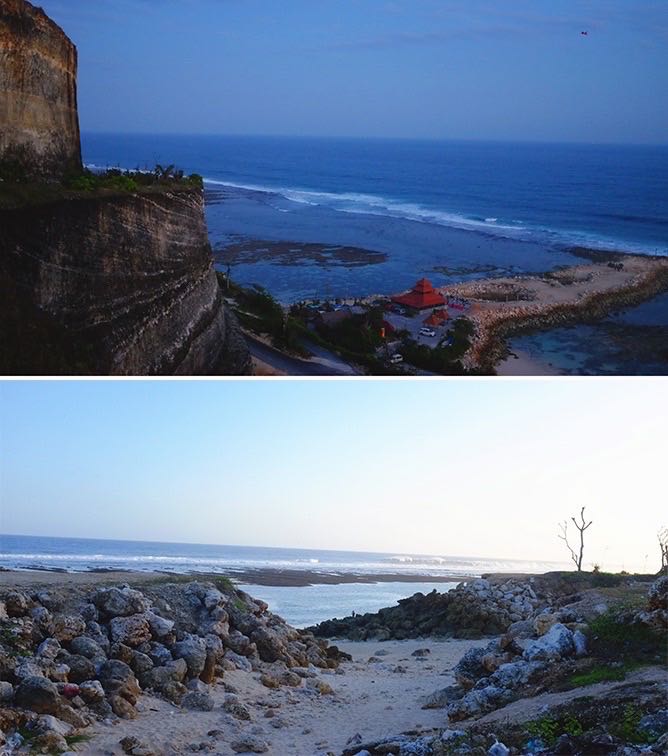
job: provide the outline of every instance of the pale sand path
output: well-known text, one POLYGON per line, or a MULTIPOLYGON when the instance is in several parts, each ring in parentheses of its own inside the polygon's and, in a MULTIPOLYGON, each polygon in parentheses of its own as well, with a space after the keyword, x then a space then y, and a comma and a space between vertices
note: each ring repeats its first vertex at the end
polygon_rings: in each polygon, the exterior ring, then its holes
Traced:
POLYGON ((303 688, 297 689, 284 687, 271 691, 258 683, 259 673, 226 672, 225 683, 234 686, 241 701, 251 710, 252 722, 239 722, 220 708, 225 695, 224 686, 218 685, 214 693, 216 708, 211 712, 188 712, 149 696, 142 696, 140 706, 143 711, 137 720, 121 722, 115 725, 94 725, 96 736, 83 748, 89 754, 120 754, 119 741, 129 734, 149 743, 163 754, 191 753, 190 745, 208 741, 216 744, 213 753, 230 756, 234 753, 228 744, 243 733, 257 733, 271 745, 269 753, 275 756, 323 756, 329 752, 340 754, 350 736, 359 733, 365 741, 403 732, 444 726, 445 716, 443 710, 421 710, 422 697, 455 682, 451 670, 469 647, 486 645, 489 641, 427 639, 383 642, 333 642, 353 657, 353 662, 342 664, 343 674, 324 674, 320 677, 331 685, 335 694, 321 696, 303 688), (422 659, 411 655, 415 649, 429 648, 431 653, 422 659), (275 718, 266 718, 267 704, 277 705, 275 718), (215 739, 206 736, 211 729, 223 730, 223 735, 215 739), (378 651, 387 652, 374 663, 367 660, 378 651), (278 719, 284 726, 275 729, 271 723, 278 719), (398 665, 405 667, 405 673, 393 671, 398 665))

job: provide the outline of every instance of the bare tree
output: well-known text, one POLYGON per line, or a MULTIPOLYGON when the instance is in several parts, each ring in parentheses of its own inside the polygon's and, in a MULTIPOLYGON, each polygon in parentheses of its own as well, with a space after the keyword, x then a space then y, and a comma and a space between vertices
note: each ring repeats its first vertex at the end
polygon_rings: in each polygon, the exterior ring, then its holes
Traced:
POLYGON ((578 571, 582 571, 582 565, 584 549, 584 531, 591 526, 592 521, 586 523, 584 515, 585 507, 583 506, 580 513, 580 523, 573 517, 570 518, 580 534, 580 544, 579 553, 575 551, 568 541, 568 521, 566 520, 560 524, 561 533, 558 537, 564 541, 570 553, 572 560, 576 566, 578 571))
POLYGON ((668 569, 668 527, 664 527, 659 530, 657 535, 661 553, 661 565, 660 572, 666 572, 668 569))

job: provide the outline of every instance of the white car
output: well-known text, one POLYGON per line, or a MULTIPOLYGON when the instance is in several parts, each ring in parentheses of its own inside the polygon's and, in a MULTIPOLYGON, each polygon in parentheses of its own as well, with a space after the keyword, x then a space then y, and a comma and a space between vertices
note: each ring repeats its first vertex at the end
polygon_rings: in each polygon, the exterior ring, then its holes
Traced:
POLYGON ((397 364, 403 362, 403 357, 400 353, 396 353, 392 355, 390 359, 390 363, 395 364, 397 364))
POLYGON ((422 327, 421 329, 420 327, 420 335, 431 337, 437 336, 435 330, 426 327, 422 327))

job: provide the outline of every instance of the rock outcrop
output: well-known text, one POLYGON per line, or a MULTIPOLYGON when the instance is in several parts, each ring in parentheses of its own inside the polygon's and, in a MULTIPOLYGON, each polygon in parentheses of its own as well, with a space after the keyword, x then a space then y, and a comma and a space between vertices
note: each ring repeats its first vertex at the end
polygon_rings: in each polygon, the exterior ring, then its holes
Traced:
MULTIPOLYGON (((87 587, 55 588, 46 593, 0 592, 0 739, 4 732, 15 738, 19 729, 32 737, 49 730, 49 752, 63 748, 60 738, 78 734, 96 720, 137 718, 139 698, 148 691, 184 708, 209 712, 215 705, 211 694, 229 669, 253 675, 267 687, 313 689, 323 696, 332 690, 318 675, 324 671, 334 670, 351 657, 307 632, 290 627, 282 618, 268 611, 267 604, 225 583, 192 582, 188 583, 158 583, 140 591, 125 585, 88 591, 87 587), (61 628, 70 628, 70 632, 55 636, 61 628), (46 609, 56 603, 59 610, 46 609)), ((225 700, 224 709, 240 720, 251 718, 237 695, 225 700)))
POLYGON ((202 191, 195 187, 176 187, 100 196, 57 197, 0 211, 0 275, 4 295, 2 299, 4 343, 2 372, 14 373, 86 373, 120 375, 150 375, 230 373, 248 373, 249 355, 233 316, 226 310, 215 273, 204 220, 202 191))
POLYGON ((426 595, 419 593, 398 602, 398 606, 382 609, 378 612, 327 621, 311 629, 316 635, 324 637, 348 637, 354 640, 376 639, 381 640, 414 638, 432 635, 475 638, 502 633, 514 622, 528 619, 548 604, 548 598, 531 579, 527 581, 511 579, 495 584, 484 578, 463 583, 447 593, 440 593, 435 590, 426 595))
POLYGON ((246 343, 233 315, 226 310, 216 275, 206 229, 201 185, 175 176, 147 185, 126 176, 103 184, 81 174, 81 162, 76 96, 76 48, 56 24, 25 0, 0 0, 0 349, 0 374, 87 374, 142 375, 249 374, 251 362, 246 343))
POLYGON ((57 178, 81 168, 80 141, 76 93, 77 59, 76 48, 61 29, 38 8, 23 0, 0 0, 0 176, 3 164, 8 172, 34 178, 57 178))

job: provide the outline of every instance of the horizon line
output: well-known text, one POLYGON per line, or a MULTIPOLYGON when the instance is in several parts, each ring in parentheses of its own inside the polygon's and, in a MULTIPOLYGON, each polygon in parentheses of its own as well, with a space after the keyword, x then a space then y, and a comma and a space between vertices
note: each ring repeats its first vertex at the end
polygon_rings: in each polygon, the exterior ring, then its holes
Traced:
POLYGON ((218 132, 158 131, 85 129, 80 128, 81 134, 113 136, 153 136, 238 138, 261 139, 290 139, 360 141, 394 141, 417 142, 444 142, 496 144, 523 144, 589 146, 650 147, 668 147, 668 142, 607 141, 559 140, 552 140, 536 138, 505 138, 426 136, 341 135, 301 134, 246 133, 238 132, 218 132))

